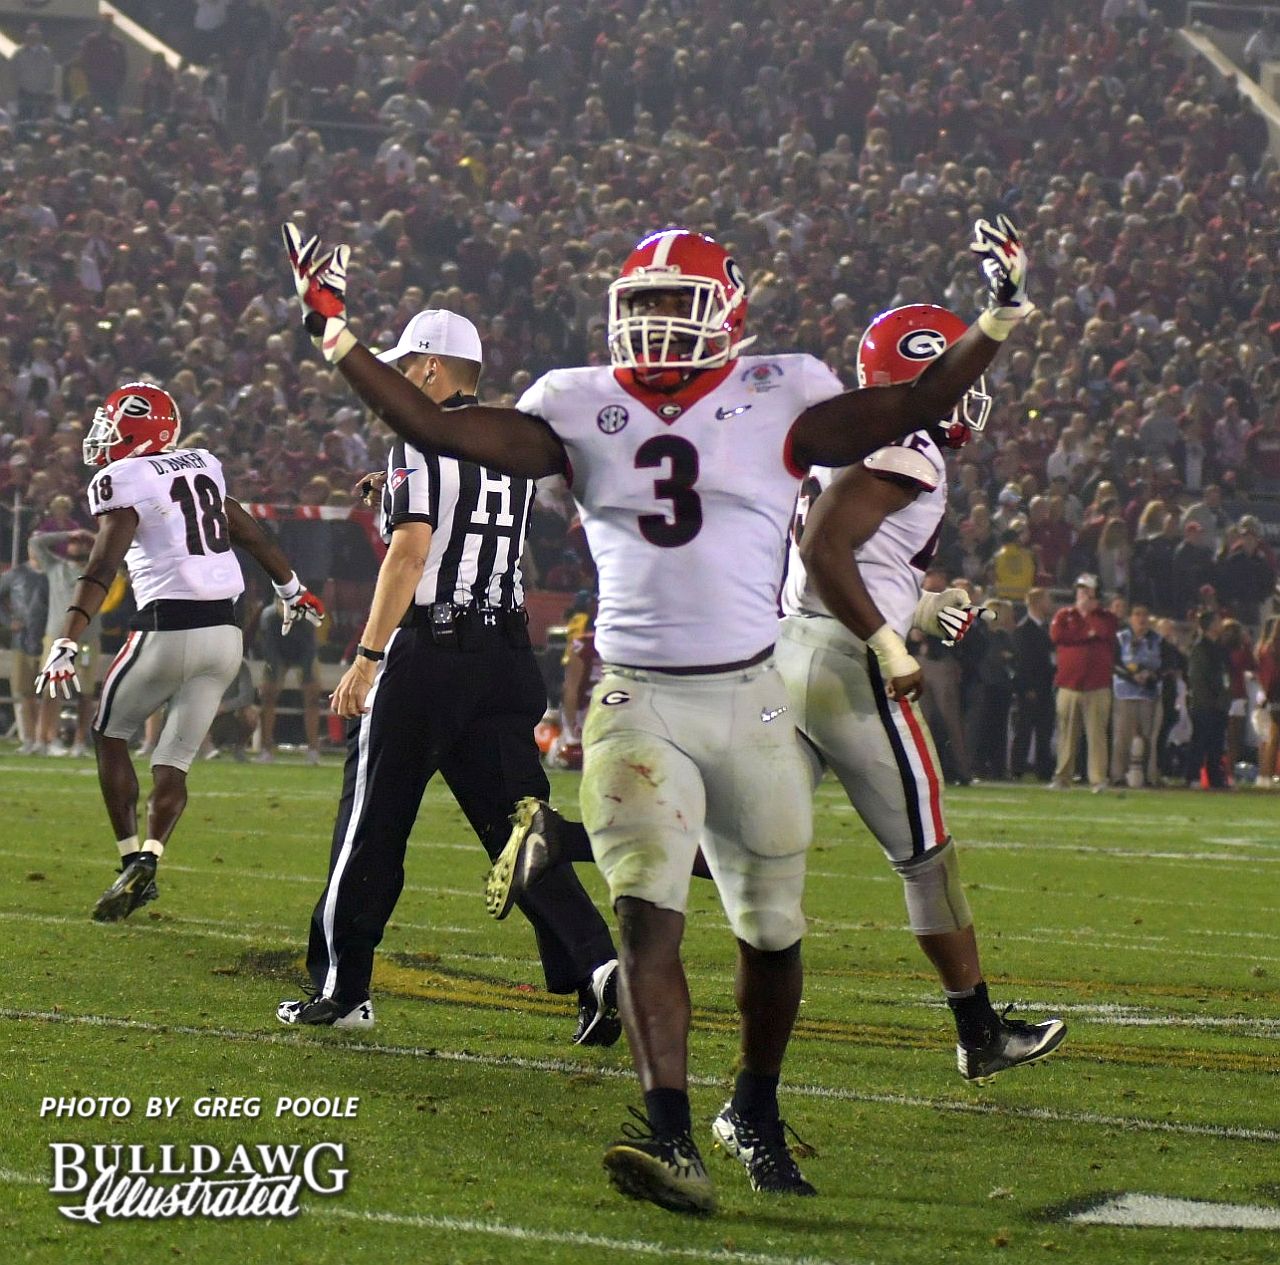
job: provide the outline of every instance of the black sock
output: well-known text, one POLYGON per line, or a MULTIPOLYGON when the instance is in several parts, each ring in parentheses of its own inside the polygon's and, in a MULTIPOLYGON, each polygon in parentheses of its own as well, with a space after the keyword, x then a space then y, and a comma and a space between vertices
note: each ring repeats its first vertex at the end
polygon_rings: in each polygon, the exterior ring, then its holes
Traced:
POLYGON ((989 1000, 987 986, 984 981, 979 981, 970 994, 960 996, 948 995, 947 1002, 953 1013, 960 1043, 968 1047, 985 1045, 995 1033, 999 1020, 989 1000))
POLYGON ((647 1091, 644 1095, 647 1116, 655 1135, 679 1135, 691 1133, 691 1108, 687 1092, 667 1087, 647 1091))
POLYGON ((760 1074, 744 1070, 737 1075, 732 1102, 733 1109, 740 1115, 749 1119, 777 1119, 779 1115, 777 1096, 779 1077, 760 1074))

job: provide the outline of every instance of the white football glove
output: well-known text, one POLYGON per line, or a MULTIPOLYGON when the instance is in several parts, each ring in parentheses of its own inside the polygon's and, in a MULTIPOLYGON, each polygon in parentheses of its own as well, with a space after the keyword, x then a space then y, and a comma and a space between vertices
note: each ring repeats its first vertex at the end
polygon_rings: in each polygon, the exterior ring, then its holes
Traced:
POLYGON ((980 256, 982 270, 989 292, 989 305, 978 319, 979 326, 987 336, 997 341, 1004 341, 1012 331, 1036 306, 1026 296, 1027 255, 1016 228, 1006 215, 1000 214, 993 225, 983 218, 976 221, 970 249, 980 256))
POLYGON ((321 256, 319 238, 314 235, 304 242, 298 227, 289 221, 282 229, 295 286, 304 313, 304 325, 314 344, 328 362, 336 365, 358 343, 347 327, 345 296, 350 248, 340 244, 321 256))
POLYGON ((990 622, 995 619, 995 612, 984 605, 973 605, 966 591, 957 587, 938 592, 923 592, 913 615, 913 625, 929 635, 940 637, 944 646, 953 646, 965 636, 979 620, 990 622))
POLYGON ((56 699, 60 687, 64 698, 69 699, 80 693, 80 684, 75 663, 79 652, 78 642, 67 638, 57 638, 52 644, 44 665, 35 680, 34 688, 37 698, 47 689, 50 698, 56 699))
POLYGON ((282 636, 287 636, 295 622, 300 618, 318 627, 325 619, 325 609, 321 600, 302 585, 295 573, 285 584, 273 584, 273 588, 282 605, 282 636))

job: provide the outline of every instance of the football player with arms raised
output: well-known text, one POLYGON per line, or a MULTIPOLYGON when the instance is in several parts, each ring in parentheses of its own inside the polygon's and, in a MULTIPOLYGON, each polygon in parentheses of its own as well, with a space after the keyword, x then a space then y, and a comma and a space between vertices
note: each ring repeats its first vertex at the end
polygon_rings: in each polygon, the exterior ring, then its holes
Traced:
MULTIPOLYGON (((793 529, 777 657, 816 786, 829 767, 903 881, 910 926, 937 971, 957 1025, 959 1071, 974 1081, 1046 1056, 1062 1041, 1066 1028, 1057 1018, 1034 1024, 1003 1018, 992 1008, 982 974, 973 922, 960 880, 955 847, 943 821, 941 798, 942 777, 927 722, 915 705, 922 673, 903 640, 913 624, 953 645, 980 614, 960 588, 922 594, 922 580, 937 547, 948 495, 943 449, 958 449, 985 426, 991 402, 981 378, 948 416, 842 470, 814 466, 802 485, 793 529)), ((870 324, 858 346, 858 384, 875 388, 906 384, 965 334, 965 323, 945 308, 916 303, 883 313, 870 324)))
POLYGON ((756 1190, 813 1195, 787 1145, 776 1099, 779 1075, 801 997, 802 890, 811 825, 809 780, 772 654, 777 632, 777 599, 797 486, 810 466, 849 464, 951 412, 1031 306, 1025 296, 1026 257, 1012 225, 979 223, 979 244, 992 301, 972 328, 909 385, 847 392, 820 360, 805 354, 744 357, 747 296, 742 270, 721 245, 681 228, 652 233, 635 248, 608 292, 610 366, 550 371, 533 384, 514 408, 476 406, 455 417, 435 406, 362 347, 346 325, 347 247, 327 252, 286 225, 286 241, 309 334, 371 409, 409 442, 526 477, 563 474, 569 481, 600 577, 596 643, 605 666, 584 726, 583 816, 620 923, 623 1019, 647 1109, 604 1154, 605 1167, 620 1191, 679 1211, 710 1212, 716 1199, 692 1133, 686 1071, 690 1001, 680 950, 691 869, 700 844, 737 940, 741 1065, 732 1099, 716 1119, 715 1136, 746 1166, 756 1190))
POLYGON ((245 585, 232 545, 243 546, 267 572, 284 607, 285 628, 300 616, 318 625, 324 614, 322 603, 300 584, 283 553, 226 491, 221 464, 212 453, 198 448, 175 450, 182 425, 178 407, 166 390, 136 381, 111 392, 96 413, 82 446, 85 464, 99 469, 89 484, 89 503, 100 528, 54 644, 36 681, 36 691, 70 698, 81 689, 76 669, 79 637, 102 603, 122 561, 127 567, 138 609, 131 633, 106 673, 92 726, 101 788, 121 861, 120 877, 98 900, 93 916, 96 921, 117 921, 157 897, 156 866, 187 803, 186 776, 243 657, 242 634, 234 621, 233 604, 245 585), (138 781, 130 756, 128 742, 154 711, 167 706, 165 722, 151 755, 153 787, 148 800, 144 842, 138 838, 138 781))

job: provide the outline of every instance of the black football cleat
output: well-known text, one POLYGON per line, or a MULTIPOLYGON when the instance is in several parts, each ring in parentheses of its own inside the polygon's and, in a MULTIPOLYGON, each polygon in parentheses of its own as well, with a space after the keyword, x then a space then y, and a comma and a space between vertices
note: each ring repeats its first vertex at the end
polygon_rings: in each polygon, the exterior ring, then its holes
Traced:
POLYGON ((158 889, 155 879, 157 868, 157 859, 154 854, 146 853, 120 870, 120 876, 110 888, 98 898, 92 916, 94 921, 104 922, 117 921, 126 917, 140 906, 158 898, 158 889))
POLYGON ((627 1197, 650 1201, 671 1211, 705 1215, 716 1211, 715 1192, 701 1157, 690 1134, 655 1135, 646 1116, 630 1107, 631 1114, 644 1125, 643 1129, 629 1123, 622 1125, 623 1137, 605 1150, 603 1165, 613 1186, 627 1197))
POLYGON ((957 1045, 957 1063, 960 1073, 968 1080, 981 1083, 1006 1070, 1044 1058, 1058 1047, 1066 1035, 1066 1025, 1056 1017, 1035 1024, 1007 1018, 1010 1005, 997 1020, 997 1025, 987 1041, 979 1046, 957 1045))
POLYGON ((571 1040, 574 1045, 608 1047, 616 1043, 623 1031, 618 1012, 617 991, 618 963, 615 958, 595 968, 590 981, 581 996, 577 1028, 571 1040))
POLYGON ((277 1006, 276 1017, 281 1023, 289 1025, 298 1024, 317 1026, 327 1026, 343 1029, 371 1029, 375 1022, 371 1000, 367 999, 350 1007, 342 1006, 329 997, 318 994, 309 998, 283 1001, 277 1006))
MULTIPOLYGON (((732 1157, 740 1161, 747 1170, 753 1189, 759 1192, 800 1196, 816 1196, 817 1190, 803 1177, 785 1137, 789 1127, 781 1119, 763 1120, 749 1119, 739 1114, 729 1102, 713 1122, 712 1131, 718 1144, 732 1157)), ((798 1144, 807 1151, 811 1150, 791 1131, 798 1144)))
POLYGON ((543 877, 548 870, 562 861, 559 828, 562 818, 551 806, 536 798, 527 797, 519 801, 511 818, 512 831, 504 848, 494 863, 486 880, 485 893, 486 909, 495 920, 505 919, 519 896, 543 877))

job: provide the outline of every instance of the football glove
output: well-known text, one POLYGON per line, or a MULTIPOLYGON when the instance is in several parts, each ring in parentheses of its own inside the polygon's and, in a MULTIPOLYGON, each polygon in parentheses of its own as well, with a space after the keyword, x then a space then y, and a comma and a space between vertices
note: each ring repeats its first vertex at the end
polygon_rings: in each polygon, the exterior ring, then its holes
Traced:
POLYGON ((282 636, 287 636, 295 622, 300 618, 318 627, 324 621, 325 609, 321 600, 302 585, 295 573, 285 584, 273 584, 274 589, 282 604, 282 636))
POLYGON ((50 698, 56 699, 60 687, 64 698, 69 699, 79 694, 81 688, 76 669, 76 659, 80 648, 76 641, 66 638, 58 638, 53 642, 43 667, 35 679, 34 688, 37 698, 47 689, 50 698))
POLYGON ((296 225, 290 222, 283 226, 283 235, 297 293, 303 310, 305 327, 315 346, 330 364, 338 364, 357 342, 347 327, 345 294, 350 247, 340 244, 325 254, 320 254, 319 238, 315 235, 304 241, 296 225))
POLYGON ((953 646, 965 636, 979 620, 988 621, 995 620, 995 612, 984 605, 973 606, 965 589, 952 588, 939 592, 923 592, 913 615, 913 624, 929 635, 940 637, 944 646, 953 646))
POLYGON ((986 336, 1002 342, 1036 306, 1026 296, 1027 255, 1016 228, 1006 215, 998 215, 994 225, 984 219, 976 221, 970 249, 980 256, 980 264, 989 292, 989 305, 977 320, 986 336))

